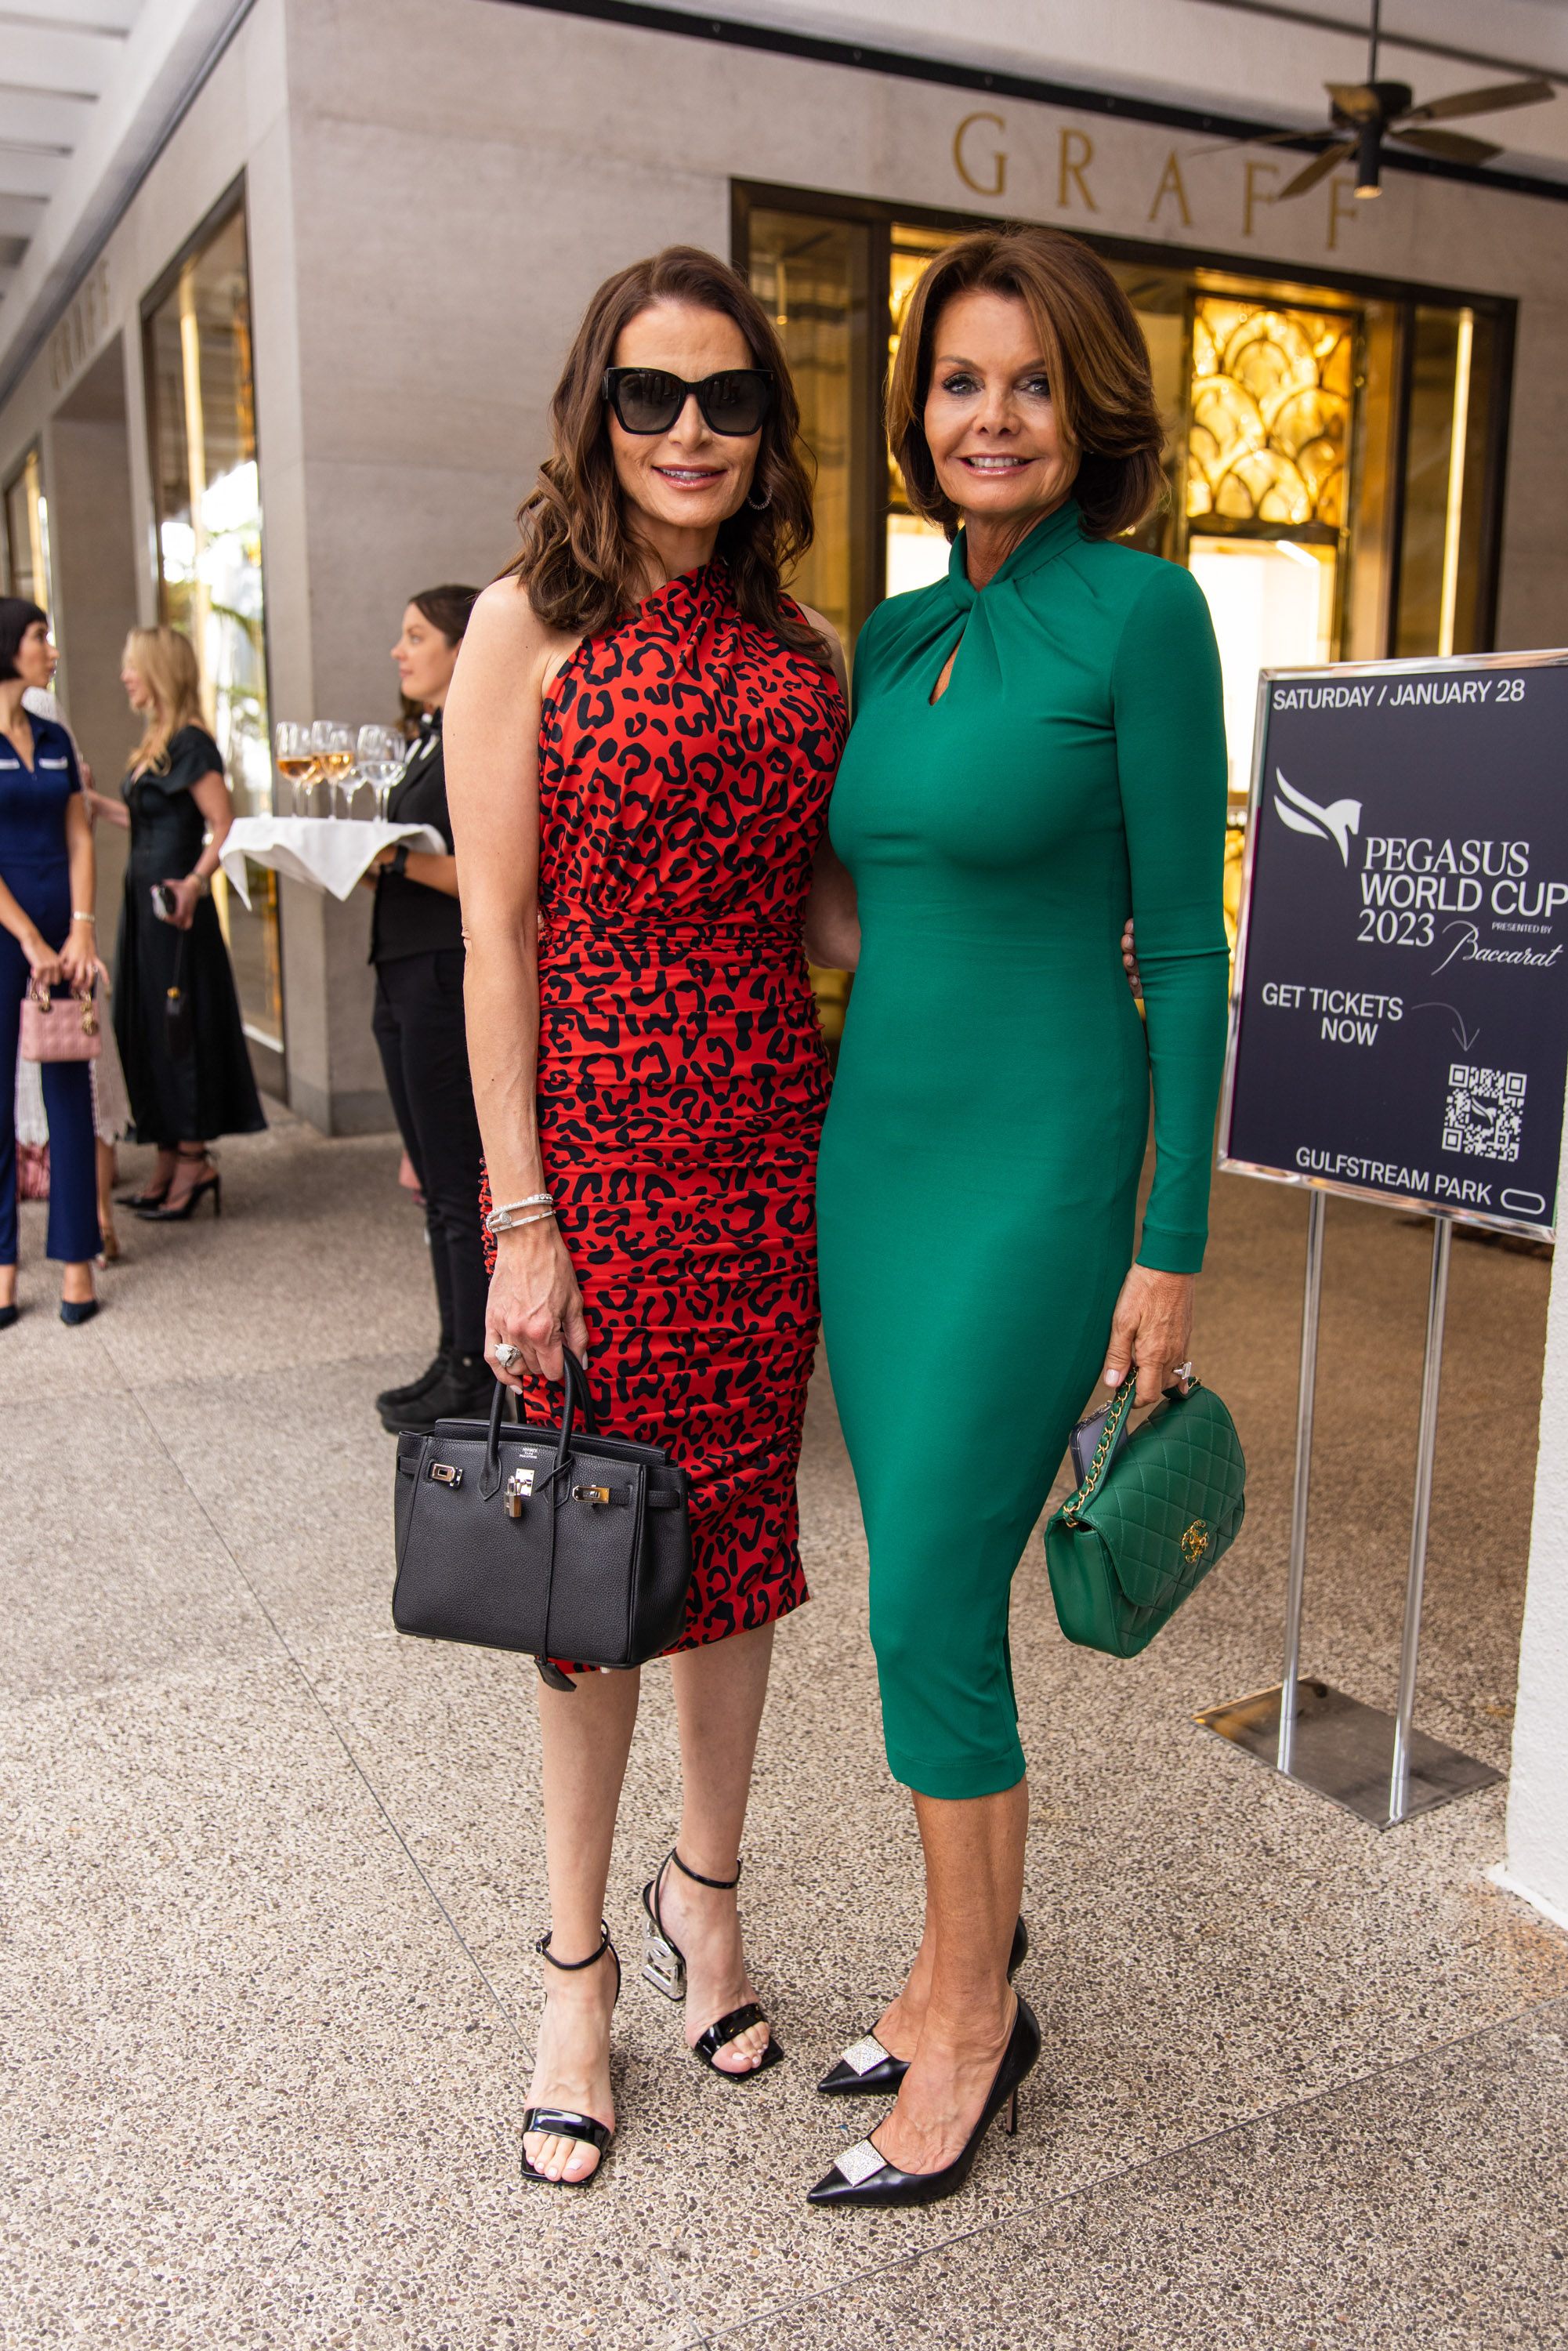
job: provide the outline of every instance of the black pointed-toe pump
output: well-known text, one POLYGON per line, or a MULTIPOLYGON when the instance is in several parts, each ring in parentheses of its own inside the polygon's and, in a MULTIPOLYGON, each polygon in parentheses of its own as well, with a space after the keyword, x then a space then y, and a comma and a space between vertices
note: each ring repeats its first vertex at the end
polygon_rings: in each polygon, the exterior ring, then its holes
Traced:
MULTIPOLYGON (((674 1847, 653 1877, 643 1888, 642 1899, 645 1916, 643 1980, 674 2001, 684 2001, 686 1986, 686 1960, 664 1927, 661 1913, 661 1890, 664 1873, 672 1862, 688 1879, 716 1890, 729 1890, 739 1884, 740 1867, 731 1880, 717 1880, 701 1876, 685 1864, 674 1847)), ((758 2076, 780 2062, 785 2052, 770 2030, 769 2041, 754 2066, 736 2071, 717 2065, 716 2055, 726 2044, 754 2025, 770 2022, 760 2005, 751 2001, 713 2022, 694 2046, 693 2053, 723 2079, 740 2083, 758 2076)))
POLYGON ((999 2116, 1009 2136, 1017 2134, 1019 2087, 1039 2059, 1042 2043, 1039 2024, 1028 2003, 1019 1995, 1012 2029, 994 2080, 969 2137, 952 2162, 931 2173, 906 2173, 889 2162, 870 2137, 843 2150, 828 2174, 808 2193, 808 2201, 817 2205, 858 2207, 908 2207, 938 2201, 956 2193, 966 2182, 987 2131, 999 2116))
MULTIPOLYGON (((873 2032, 868 2032, 849 2047, 818 2085, 820 2094, 834 2096, 855 2096, 878 2093, 893 2095, 907 2070, 910 2061, 897 2057, 886 2049, 873 2032)), ((1012 1980, 1028 1957, 1029 1938, 1026 1922, 1020 1914, 1015 1927, 1007 1968, 1008 1980, 1012 1980)))
MULTIPOLYGON (((526 2108, 523 2119, 524 2142, 521 2153, 522 2178, 547 2186, 577 2189, 587 2188, 601 2177, 614 2135, 612 2128, 595 2118, 572 2110, 546 2106, 526 2108), (555 2179, 533 2167, 525 2147, 528 2134, 542 2132, 579 2140, 597 2147, 601 2159, 592 2171, 580 2179, 555 2179)), ((596 1949, 585 1959, 568 1963, 556 1959, 549 1948, 552 1937, 548 1931, 535 1946, 549 1965, 562 1972, 580 1972, 596 1964, 608 1952, 615 1968, 617 2001, 622 1981, 620 1964, 605 1922, 601 1922, 601 1938, 596 1949)))

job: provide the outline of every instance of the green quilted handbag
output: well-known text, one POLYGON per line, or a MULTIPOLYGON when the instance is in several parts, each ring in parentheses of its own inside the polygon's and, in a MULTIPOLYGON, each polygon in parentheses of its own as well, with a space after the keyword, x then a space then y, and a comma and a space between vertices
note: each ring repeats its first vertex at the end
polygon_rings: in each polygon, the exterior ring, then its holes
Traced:
MULTIPOLYGON (((1136 1384, 1134 1374, 1123 1384, 1111 1405, 1073 1430, 1075 1441, 1098 1427, 1098 1440, 1079 1488, 1047 1520, 1045 1544, 1053 1600, 1061 1631, 1074 1643, 1125 1658, 1141 1653, 1230 1545, 1243 1522, 1245 1463, 1234 1423, 1219 1397, 1193 1379, 1186 1395, 1173 1387, 1137 1430, 1124 1434, 1136 1384)), ((1081 1467, 1084 1450, 1074 1445, 1074 1467, 1081 1467)))

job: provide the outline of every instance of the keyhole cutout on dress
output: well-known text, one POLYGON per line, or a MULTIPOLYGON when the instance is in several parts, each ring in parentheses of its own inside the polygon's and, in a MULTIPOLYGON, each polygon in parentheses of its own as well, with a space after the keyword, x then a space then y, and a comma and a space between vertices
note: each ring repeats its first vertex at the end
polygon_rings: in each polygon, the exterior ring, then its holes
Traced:
POLYGON ((929 696, 929 705, 934 706, 941 700, 949 687, 956 661, 963 642, 963 637, 961 633, 946 660, 929 696))

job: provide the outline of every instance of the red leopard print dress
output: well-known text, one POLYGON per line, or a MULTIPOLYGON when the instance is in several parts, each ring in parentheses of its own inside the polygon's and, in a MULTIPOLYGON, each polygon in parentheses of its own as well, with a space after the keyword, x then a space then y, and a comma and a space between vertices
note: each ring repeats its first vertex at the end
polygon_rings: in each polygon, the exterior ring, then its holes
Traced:
MULTIPOLYGON (((667 585, 570 657, 545 703, 540 737, 539 1116, 545 1171, 586 1304, 596 1412, 606 1431, 664 1447, 691 1479, 694 1580, 679 1649, 713 1642, 785 1614, 808 1596, 799 1555, 796 1476, 806 1390, 819 1324, 812 1194, 828 1078, 801 945, 802 909, 848 721, 833 674, 741 618, 722 560, 667 585)), ((529 1419, 554 1421, 560 1392, 529 1382, 521 1403, 529 1419)))

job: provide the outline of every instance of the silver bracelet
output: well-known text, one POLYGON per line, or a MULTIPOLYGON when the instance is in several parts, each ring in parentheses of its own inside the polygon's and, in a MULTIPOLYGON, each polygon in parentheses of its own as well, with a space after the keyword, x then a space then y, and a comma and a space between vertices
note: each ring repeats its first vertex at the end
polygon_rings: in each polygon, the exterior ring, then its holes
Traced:
POLYGON ((556 1211, 553 1206, 533 1209, 530 1213, 521 1216, 502 1212, 497 1218, 486 1218, 486 1228, 493 1237, 507 1231, 523 1228, 528 1226, 554 1219, 556 1211))
POLYGON ((85 922, 96 927, 97 917, 95 914, 79 910, 72 910, 72 922, 85 922))
POLYGON ((510 1222, 517 1211, 541 1208, 553 1211, 554 1204, 553 1195, 547 1190, 508 1202, 497 1204, 484 1219, 486 1229, 493 1234, 510 1228, 510 1222))

